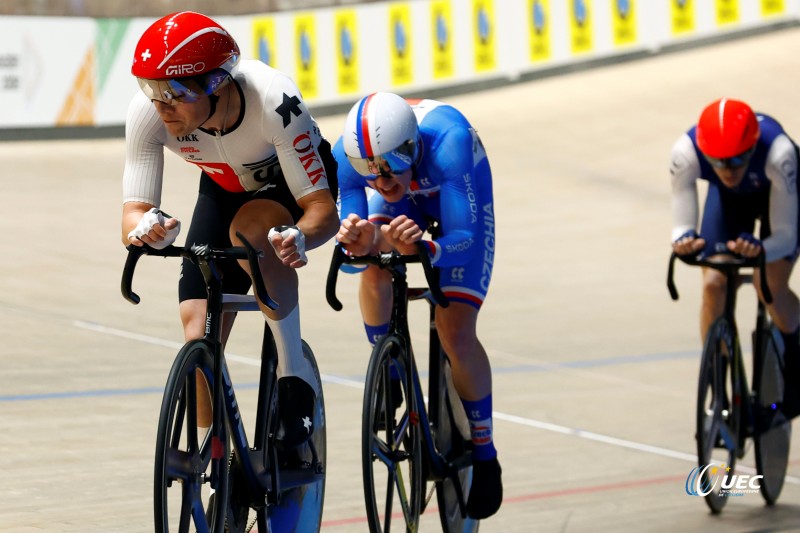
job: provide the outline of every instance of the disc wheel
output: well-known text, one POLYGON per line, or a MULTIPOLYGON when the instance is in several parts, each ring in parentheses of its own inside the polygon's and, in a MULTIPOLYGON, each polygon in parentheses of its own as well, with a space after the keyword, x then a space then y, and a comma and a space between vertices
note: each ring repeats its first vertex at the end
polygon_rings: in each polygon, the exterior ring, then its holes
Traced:
POLYGON ((779 335, 774 327, 765 332, 761 360, 761 368, 755 384, 755 411, 758 416, 754 447, 757 473, 762 476, 759 489, 767 505, 773 505, 778 498, 782 490, 787 469, 791 436, 791 422, 784 417, 779 407, 783 399, 784 384, 783 379, 783 367, 777 339, 779 335))
MULTIPOLYGON (((468 450, 469 426, 463 406, 452 383, 452 376, 449 361, 442 352, 440 362, 440 390, 443 394, 438 421, 434 437, 437 450, 449 461, 460 463, 467 455, 468 450)), ((460 493, 465 505, 468 498, 472 480, 472 466, 460 466, 454 477, 448 477, 436 483, 437 502, 443 531, 449 533, 471 533, 479 530, 479 521, 466 516, 466 508, 462 509, 459 497, 460 493)))
MULTIPOLYGON (((321 527, 325 488, 326 442, 326 427, 325 410, 321 379, 314 355, 308 344, 303 341, 303 351, 304 355, 313 368, 316 381, 317 405, 312 422, 313 432, 309 440, 311 444, 307 443, 294 450, 277 453, 278 468, 285 475, 293 471, 314 472, 318 474, 317 481, 292 488, 282 492, 276 505, 269 507, 269 531, 278 532, 318 532, 321 527)), ((273 413, 272 420, 277 420, 273 413)))

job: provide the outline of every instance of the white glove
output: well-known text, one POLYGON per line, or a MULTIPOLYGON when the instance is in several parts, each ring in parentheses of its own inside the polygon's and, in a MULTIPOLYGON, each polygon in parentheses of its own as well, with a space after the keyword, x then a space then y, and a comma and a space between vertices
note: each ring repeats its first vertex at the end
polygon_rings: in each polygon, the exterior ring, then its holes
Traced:
MULTIPOLYGON (((164 228, 166 220, 163 212, 157 208, 152 208, 144 214, 137 225, 128 235, 128 239, 135 238, 140 239, 151 231, 155 225, 159 224, 164 228)), ((153 243, 146 243, 151 247, 160 250, 172 244, 176 239, 180 231, 180 224, 179 220, 175 228, 168 230, 164 239, 153 243)))
MULTIPOLYGON (((284 240, 290 236, 294 236, 294 243, 296 247, 296 252, 303 263, 307 263, 307 259, 305 251, 305 235, 295 226, 278 226, 270 229, 268 233, 268 239, 272 245, 272 237, 279 233, 284 240)), ((280 249, 273 244, 275 252, 279 259, 283 260, 280 254, 280 249)))

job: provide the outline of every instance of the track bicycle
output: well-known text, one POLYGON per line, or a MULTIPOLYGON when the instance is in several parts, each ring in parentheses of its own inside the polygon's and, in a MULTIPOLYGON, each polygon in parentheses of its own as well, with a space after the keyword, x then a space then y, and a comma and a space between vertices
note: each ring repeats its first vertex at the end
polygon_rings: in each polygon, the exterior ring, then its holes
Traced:
POLYGON ((449 361, 441 346, 434 322, 436 305, 449 305, 438 284, 438 270, 432 267, 426 246, 418 242, 419 255, 401 255, 395 252, 359 257, 349 256, 338 243, 335 247, 326 285, 326 296, 330 306, 338 311, 343 308, 335 293, 339 268, 344 264, 377 266, 390 272, 392 276, 393 308, 388 332, 377 341, 372 351, 367 370, 362 411, 362 472, 368 524, 372 533, 392 531, 392 520, 400 518, 399 528, 411 532, 418 531, 419 521, 435 490, 442 530, 451 533, 477 532, 480 521, 467 517, 466 504, 472 479, 471 441, 468 422, 462 405, 453 385, 449 361), (428 401, 427 408, 411 342, 408 320, 408 301, 427 300, 430 310, 428 401), (428 288, 408 288, 406 264, 422 263, 428 288), (429 493, 425 494, 428 482, 432 483, 429 493), (392 513, 399 509, 399 517, 392 513))
MULTIPOLYGON (((122 296, 136 305, 141 299, 131 289, 136 264, 142 255, 187 258, 200 268, 208 289, 206 329, 204 338, 187 342, 177 354, 165 387, 158 425, 154 475, 154 510, 155 532, 235 533, 250 531, 256 524, 258 532, 312 532, 320 529, 325 485, 326 435, 325 412, 319 373, 311 348, 303 340, 303 353, 313 368, 317 379, 318 403, 312 422, 314 430, 307 442, 293 450, 279 451, 274 441, 278 425, 277 409, 277 353, 272 333, 266 322, 262 342, 258 399, 253 446, 249 444, 226 361, 221 336, 223 314, 260 310, 254 295, 222 294, 219 261, 227 259, 248 260, 252 272, 259 272, 258 261, 260 254, 238 233, 244 246, 218 250, 202 244, 185 247, 169 246, 161 250, 130 245, 122 279, 122 296), (212 423, 208 432, 198 429, 198 401, 210 402, 212 423)), ((273 309, 278 306, 270 299, 261 276, 254 276, 254 291, 261 302, 273 309)))
POLYGON ((679 299, 673 278, 675 260, 679 259, 688 265, 712 268, 724 274, 727 280, 724 313, 716 319, 708 330, 702 354, 698 389, 696 431, 698 466, 687 479, 687 493, 703 496, 712 513, 719 513, 729 499, 729 495, 742 487, 730 487, 737 459, 743 458, 747 450, 746 439, 753 438, 757 475, 762 476, 758 481, 758 490, 768 505, 774 504, 782 490, 788 462, 792 423, 782 414, 783 391, 783 340, 777 328, 772 322, 762 301, 758 302, 755 328, 752 334, 752 383, 748 385, 735 316, 738 283, 752 283, 755 273, 741 274, 740 269, 751 268, 759 272, 763 299, 770 304, 772 297, 767 284, 764 254, 754 259, 746 259, 736 256, 727 256, 722 260, 697 257, 680 256, 673 252, 669 262, 668 287, 673 300, 679 299))

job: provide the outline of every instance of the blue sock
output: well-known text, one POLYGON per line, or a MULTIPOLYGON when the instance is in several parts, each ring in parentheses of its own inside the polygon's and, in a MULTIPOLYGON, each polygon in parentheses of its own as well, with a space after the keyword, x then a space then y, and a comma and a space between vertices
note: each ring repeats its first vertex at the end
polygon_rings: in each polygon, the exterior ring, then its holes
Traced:
MULTIPOLYGON (((379 338, 388 332, 389 327, 389 323, 373 326, 364 323, 365 330, 369 341, 373 347, 379 338)), ((390 367, 390 377, 394 380, 401 379, 396 365, 392 364, 390 367)))
POLYGON ((374 326, 364 323, 366 333, 368 340, 373 347, 377 341, 380 337, 388 332, 389 324, 390 323, 386 323, 374 326))
POLYGON ((492 414, 492 396, 491 394, 480 400, 476 401, 461 400, 467 415, 469 422, 473 447, 473 459, 481 461, 486 461, 496 457, 497 453, 493 443, 492 414))

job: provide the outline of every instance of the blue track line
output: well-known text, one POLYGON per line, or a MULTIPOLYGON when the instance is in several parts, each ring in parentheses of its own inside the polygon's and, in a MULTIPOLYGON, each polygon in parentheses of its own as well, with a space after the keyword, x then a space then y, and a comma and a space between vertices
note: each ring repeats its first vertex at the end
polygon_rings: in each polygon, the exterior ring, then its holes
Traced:
MULTIPOLYGON (((556 363, 507 366, 493 368, 493 374, 507 374, 525 372, 543 372, 561 369, 573 369, 603 367, 628 364, 638 364, 690 358, 699 358, 700 354, 698 350, 694 351, 673 352, 654 354, 619 356, 593 360, 571 361, 556 363)), ((0 403, 55 400, 62 399, 89 398, 119 396, 136 396, 163 393, 163 387, 142 387, 142 388, 72 391, 30 394, 4 395, 0 397, 0 403)), ((257 389, 258 382, 236 384, 236 389, 257 389)), ((363 375, 347 377, 346 379, 363 382, 363 375)), ((426 373, 421 371, 419 376, 424 378, 426 373)))

